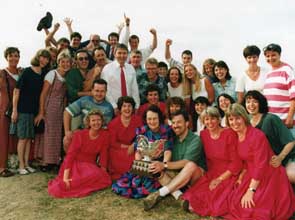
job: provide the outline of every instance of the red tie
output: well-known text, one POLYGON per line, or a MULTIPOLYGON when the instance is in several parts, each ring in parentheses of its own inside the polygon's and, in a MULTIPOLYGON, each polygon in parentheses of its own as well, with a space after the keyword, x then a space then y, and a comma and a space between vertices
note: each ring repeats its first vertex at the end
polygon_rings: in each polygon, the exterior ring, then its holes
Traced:
POLYGON ((127 90, 125 76, 124 72, 123 67, 119 67, 121 68, 121 76, 120 74, 121 82, 121 95, 123 96, 127 96, 127 90))

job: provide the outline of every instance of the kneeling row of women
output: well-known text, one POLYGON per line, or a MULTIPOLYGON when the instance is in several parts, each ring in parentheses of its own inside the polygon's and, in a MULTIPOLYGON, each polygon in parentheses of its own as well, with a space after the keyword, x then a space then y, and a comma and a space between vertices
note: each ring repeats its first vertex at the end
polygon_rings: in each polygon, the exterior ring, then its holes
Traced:
MULTIPOLYGON (((229 219, 288 219, 295 210, 295 199, 293 191, 285 170, 280 164, 288 164, 291 168, 295 164, 292 160, 294 141, 288 134, 283 141, 277 139, 277 149, 272 150, 268 136, 256 128, 252 127, 246 110, 240 104, 231 104, 227 112, 226 119, 230 128, 224 128, 220 126, 221 116, 216 108, 210 107, 203 111, 201 117, 206 127, 200 134, 204 149, 208 166, 208 170, 182 197, 190 203, 190 210, 202 215, 223 216, 229 219), (292 139, 289 143, 283 144, 288 138, 292 139), (282 148, 278 149, 279 143, 282 148)), ((108 145, 116 139, 110 140, 109 135, 113 130, 107 131, 102 129, 103 115, 98 111, 91 111, 87 117, 89 129, 76 132, 64 162, 56 179, 49 182, 48 187, 49 194, 55 197, 78 197, 85 196, 94 191, 107 187, 111 185, 111 179, 106 170, 108 160, 119 164, 112 164, 113 169, 124 163, 124 169, 120 172, 126 172, 130 167, 134 156, 132 152, 135 133, 133 129, 133 137, 129 136, 129 141, 123 142, 117 147, 122 151, 122 155, 131 154, 128 162, 119 162, 119 158, 107 158, 108 145), (99 153, 100 168, 96 166, 96 160, 99 153)), ((122 134, 129 125, 131 121, 136 121, 132 113, 134 106, 124 96, 121 100, 121 114, 117 119, 123 130, 115 133, 122 134)), ((153 121, 147 118, 149 114, 144 114, 146 127, 153 134, 162 132, 161 110, 154 110, 155 106, 151 106, 146 110, 157 114, 153 121)), ((277 120, 276 124, 272 122, 273 133, 279 138, 280 131, 289 134, 289 130, 283 128, 277 120), (274 127, 281 126, 280 130, 274 127)), ((246 96, 246 104, 251 98, 256 99, 254 95, 246 96)), ((274 117, 267 114, 262 117, 268 117, 270 122, 274 117)), ((124 134, 121 139, 127 139, 124 134)), ((160 186, 155 183, 153 187, 160 186)), ((120 125, 115 127, 120 130, 120 125)), ((158 137, 163 138, 162 133, 158 137)), ((265 127, 271 129, 269 125, 265 127)))

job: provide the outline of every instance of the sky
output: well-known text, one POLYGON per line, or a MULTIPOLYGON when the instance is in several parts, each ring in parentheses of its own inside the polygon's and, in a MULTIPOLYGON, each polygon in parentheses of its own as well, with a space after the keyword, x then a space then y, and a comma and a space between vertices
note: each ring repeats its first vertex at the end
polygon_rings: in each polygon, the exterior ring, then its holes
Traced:
MULTIPOLYGON (((21 52, 20 66, 25 67, 30 65, 30 60, 37 50, 44 47, 45 34, 36 30, 38 22, 49 10, 53 16, 53 23, 59 22, 61 26, 56 35, 57 39, 64 36, 68 37, 66 26, 63 21, 66 16, 73 19, 73 30, 81 33, 84 41, 88 39, 91 34, 96 33, 106 40, 108 33, 116 30, 116 25, 124 20, 124 12, 131 20, 131 33, 140 36, 140 48, 148 46, 152 40, 152 36, 149 32, 150 28, 156 28, 158 35, 158 47, 152 55, 160 61, 164 61, 164 49, 166 38, 174 40, 171 49, 172 57, 180 61, 182 51, 189 48, 193 53, 193 62, 201 71, 202 63, 206 58, 213 58, 217 60, 223 60, 229 65, 231 74, 236 77, 244 71, 247 66, 242 54, 243 49, 248 45, 256 45, 261 49, 270 43, 276 43, 282 45, 282 60, 295 67, 295 30, 294 26, 295 16, 295 0, 250 0, 246 1, 228 0, 185 0, 181 1, 169 0, 152 0, 146 1, 124 0, 114 0, 110 1, 102 0, 29 0, 23 1, 11 0, 9 1, 1 1, 0 25, 1 29, 0 42, 0 50, 2 54, 7 46, 17 46, 21 52)), ((6 64, 4 57, 0 54, 0 68, 4 68, 6 64)), ((262 53, 260 57, 260 64, 267 67, 262 53)))

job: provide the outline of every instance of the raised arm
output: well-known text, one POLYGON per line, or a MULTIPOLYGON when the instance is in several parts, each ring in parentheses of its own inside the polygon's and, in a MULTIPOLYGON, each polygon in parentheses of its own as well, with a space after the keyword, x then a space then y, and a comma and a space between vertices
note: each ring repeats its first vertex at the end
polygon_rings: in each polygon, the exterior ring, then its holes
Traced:
POLYGON ((157 48, 157 42, 158 44, 157 39, 157 34, 156 29, 152 28, 151 30, 150 28, 150 32, 153 36, 152 45, 151 44, 151 49, 154 50, 157 48))
POLYGON ((122 35, 120 33, 119 42, 126 45, 127 47, 128 45, 130 33, 130 18, 128 17, 124 14, 125 24, 125 29, 123 28, 125 31, 122 35))
POLYGON ((169 63, 169 61, 171 58, 170 46, 172 45, 172 40, 171 39, 167 39, 165 45, 165 58, 169 63))
POLYGON ((67 27, 69 34, 70 36, 73 32, 72 26, 72 22, 73 20, 71 18, 67 17, 64 19, 64 21, 67 27))
POLYGON ((48 33, 45 40, 45 45, 46 47, 51 46, 51 42, 54 46, 57 46, 57 42, 54 37, 55 34, 58 30, 60 26, 60 24, 58 23, 56 23, 53 28, 53 31, 52 32, 48 32, 48 33))

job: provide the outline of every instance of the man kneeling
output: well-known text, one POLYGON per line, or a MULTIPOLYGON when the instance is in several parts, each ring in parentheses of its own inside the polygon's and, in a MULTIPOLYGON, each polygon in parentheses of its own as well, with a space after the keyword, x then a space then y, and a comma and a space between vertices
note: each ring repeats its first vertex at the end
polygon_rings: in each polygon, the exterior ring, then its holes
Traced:
POLYGON ((159 201, 167 195, 171 194, 177 201, 183 193, 179 190, 188 184, 192 184, 199 178, 203 175, 203 169, 205 165, 205 160, 202 145, 200 138, 191 131, 190 131, 188 127, 189 123, 189 118, 188 114, 184 111, 178 111, 172 115, 172 128, 176 135, 174 142, 174 146, 172 152, 172 162, 153 162, 150 166, 150 172, 155 173, 162 173, 158 180, 162 186, 159 190, 151 194, 146 198, 144 200, 144 210, 147 211, 153 208, 157 203, 159 201))

